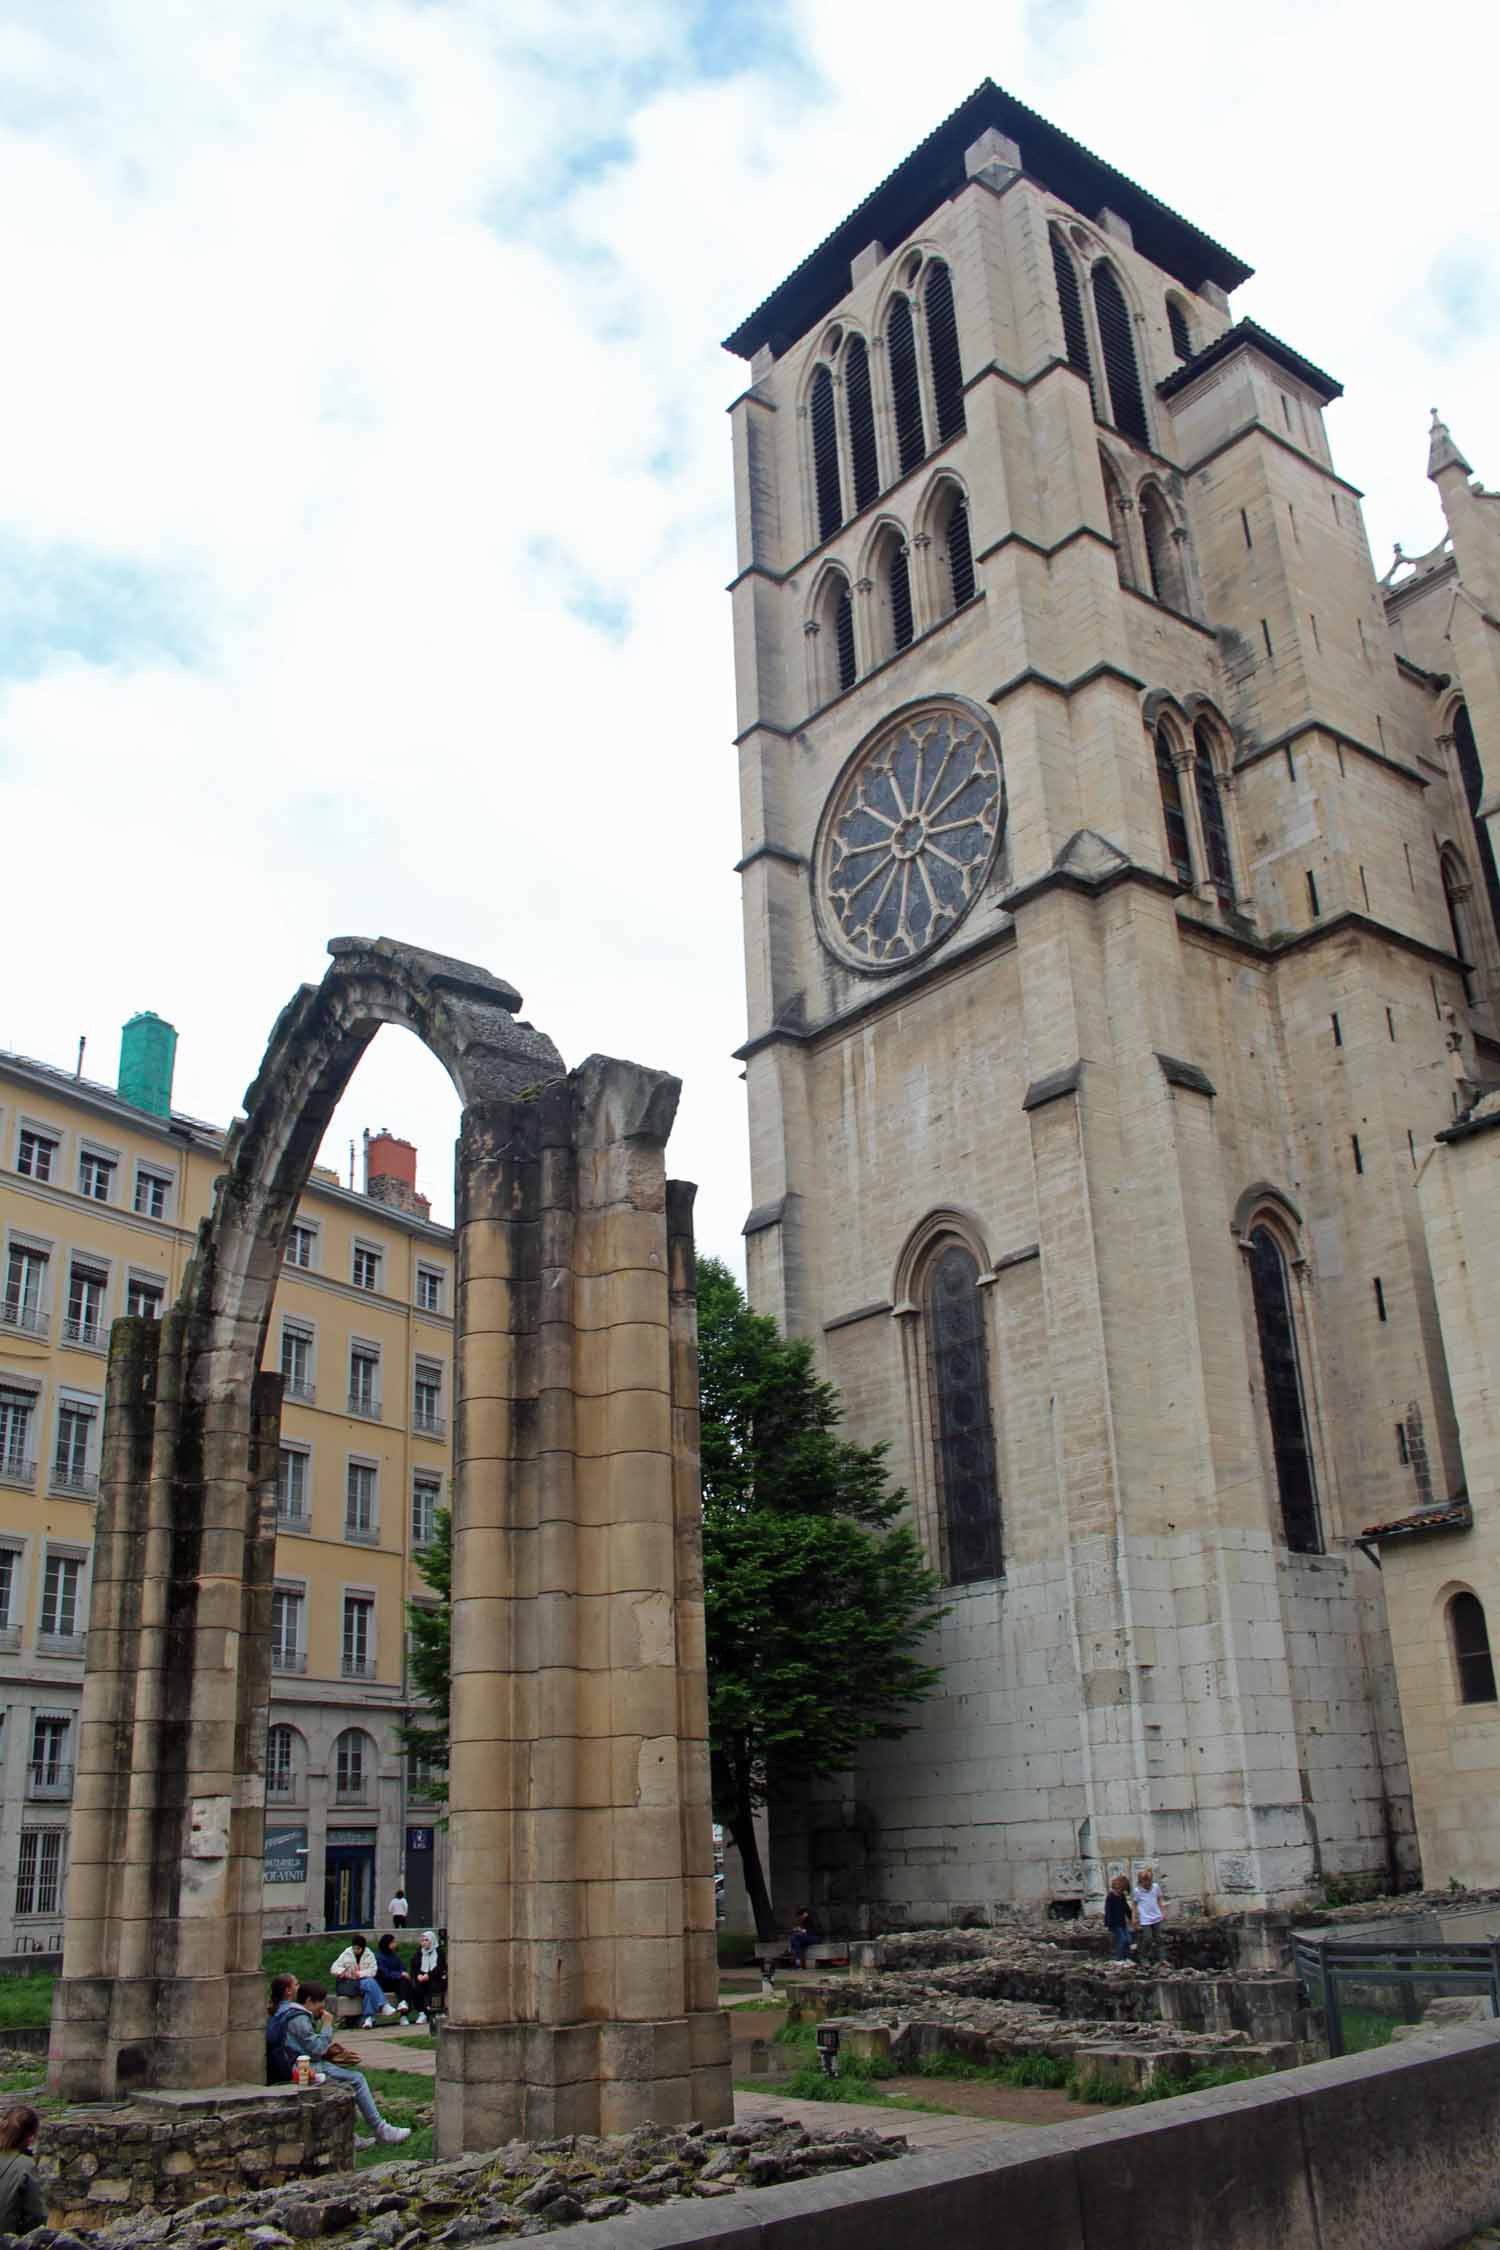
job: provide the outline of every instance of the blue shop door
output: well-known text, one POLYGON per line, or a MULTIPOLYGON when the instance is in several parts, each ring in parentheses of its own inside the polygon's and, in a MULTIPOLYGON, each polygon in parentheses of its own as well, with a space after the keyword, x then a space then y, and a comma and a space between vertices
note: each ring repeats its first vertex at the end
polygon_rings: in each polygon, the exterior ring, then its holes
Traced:
POLYGON ((376 1841, 374 1833, 333 1833, 328 1836, 325 1851, 325 1929, 356 1929, 368 1933, 374 1928, 376 1841))
POLYGON ((433 1923, 435 1892, 435 1830, 431 1827, 413 1827, 406 1830, 405 1888, 409 1906, 408 1927, 421 1929, 433 1923))

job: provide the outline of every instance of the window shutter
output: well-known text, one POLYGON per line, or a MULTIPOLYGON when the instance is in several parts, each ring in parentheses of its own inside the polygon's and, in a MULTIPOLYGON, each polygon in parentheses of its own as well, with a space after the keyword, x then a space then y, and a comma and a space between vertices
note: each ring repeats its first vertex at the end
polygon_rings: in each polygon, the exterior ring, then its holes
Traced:
POLYGON ((880 487, 873 401, 867 348, 863 338, 855 335, 850 341, 845 360, 845 394, 848 417, 855 506, 859 511, 872 504, 878 496, 880 487))
POLYGON ((893 646, 898 651, 910 645, 914 636, 914 628, 908 557, 905 545, 893 542, 888 569, 888 583, 893 646))
POLYGON ((1049 229, 1055 283, 1062 320, 1068 363, 1085 378, 1088 383, 1096 417, 1099 410, 1099 399, 1095 384, 1082 301, 1074 262, 1057 229, 1049 229))
POLYGON ((976 587, 971 538, 966 500, 960 495, 953 500, 947 521, 946 536, 953 608, 960 608, 973 597, 976 587))
POLYGON ((1110 418, 1116 428, 1145 446, 1151 438, 1141 389, 1130 312, 1118 281, 1110 265, 1101 264, 1094 271, 1093 291, 1110 400, 1110 418))
POLYGON ((849 586, 844 583, 837 599, 834 610, 834 630, 839 686, 841 692, 853 686, 857 677, 853 611, 849 586))
POLYGON ((892 303, 888 327, 888 355, 900 474, 906 474, 925 458, 926 449, 915 334, 910 302, 899 294, 892 303))
POLYGON ((821 365, 814 378, 810 403, 810 412, 819 541, 826 540, 840 528, 842 521, 842 506, 833 382, 829 368, 821 365))
POLYGON ((1167 314, 1170 335, 1173 347, 1180 361, 1185 361, 1193 357, 1193 345, 1187 317, 1181 306, 1174 299, 1167 299, 1167 314))
POLYGON ((924 302, 939 443, 966 430, 962 367, 951 275, 946 265, 937 262, 930 267, 924 289, 924 302))

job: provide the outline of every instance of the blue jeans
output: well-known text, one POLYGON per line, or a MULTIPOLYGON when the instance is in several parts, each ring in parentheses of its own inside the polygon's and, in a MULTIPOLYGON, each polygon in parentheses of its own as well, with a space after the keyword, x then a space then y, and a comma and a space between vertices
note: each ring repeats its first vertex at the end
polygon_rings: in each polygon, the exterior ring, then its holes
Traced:
POLYGON ((363 2072, 336 2065, 316 2057, 312 2059, 314 2071, 321 2071, 329 2082, 347 2085, 354 2091, 357 2107, 362 2120, 373 2130, 378 2129, 383 2121, 363 2072))
POLYGON ((378 2016, 386 2001, 386 1996, 375 1977, 358 1979, 360 1988, 365 2016, 378 2016))
POLYGON ((1114 1952, 1113 1957, 1117 1962, 1129 1959, 1131 1941, 1131 1931, 1128 1925, 1114 1929, 1113 1934, 1114 1952))

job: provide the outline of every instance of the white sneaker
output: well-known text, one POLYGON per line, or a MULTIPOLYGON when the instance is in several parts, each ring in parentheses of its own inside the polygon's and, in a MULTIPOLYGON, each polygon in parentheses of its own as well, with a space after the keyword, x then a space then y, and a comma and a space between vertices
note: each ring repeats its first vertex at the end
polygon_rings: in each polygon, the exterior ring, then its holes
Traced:
POLYGON ((384 2145, 392 2145, 404 2142, 411 2135, 411 2128, 398 2126, 383 2121, 376 2130, 376 2139, 384 2145))
POLYGON ((398 2011, 391 2003, 383 2003, 380 2013, 382 2019, 393 2017, 398 2011))
POLYGON ((367 2014, 362 2020, 360 2029, 369 2029, 373 2027, 373 2018, 367 2014))
POLYGON ((397 2010, 398 2014, 404 2017, 408 2014, 408 2004, 404 2002, 397 2004, 397 2010))
POLYGON ((428 2019, 425 2012, 419 2012, 413 2020, 414 2026, 426 2026, 428 2019))

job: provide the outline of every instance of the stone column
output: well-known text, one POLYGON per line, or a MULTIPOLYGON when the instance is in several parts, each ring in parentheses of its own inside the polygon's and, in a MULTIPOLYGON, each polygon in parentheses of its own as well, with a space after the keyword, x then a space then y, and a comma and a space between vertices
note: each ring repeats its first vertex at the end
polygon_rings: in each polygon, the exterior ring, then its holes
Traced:
POLYGON ((664 1075, 596 1057, 530 1098, 471 1102, 460 1142, 449 1915, 452 2009, 439 2038, 437 2132, 442 2152, 493 2147, 508 2138, 622 2130, 646 2120, 726 2122, 731 2114, 727 2020, 717 2009, 697 1472, 690 1192, 667 1186, 663 1153, 680 1089, 664 1075))

